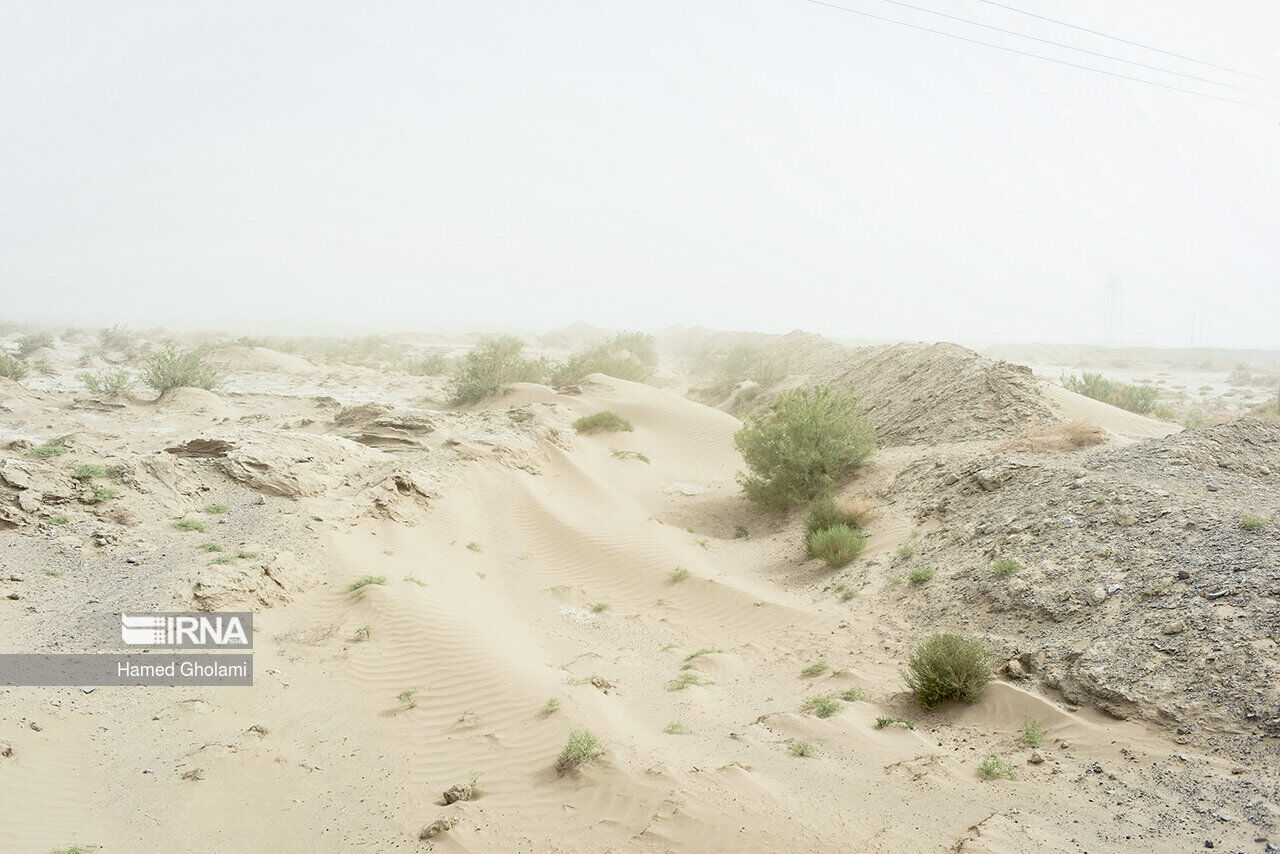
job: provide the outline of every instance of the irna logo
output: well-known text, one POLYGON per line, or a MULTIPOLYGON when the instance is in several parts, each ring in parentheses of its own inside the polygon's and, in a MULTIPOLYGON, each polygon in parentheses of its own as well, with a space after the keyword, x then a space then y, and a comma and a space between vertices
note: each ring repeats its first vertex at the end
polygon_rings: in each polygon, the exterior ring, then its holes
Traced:
POLYGON ((228 648, 243 649, 252 647, 252 614, 247 612, 202 613, 198 612, 149 614, 121 614, 121 635, 125 645, 164 648, 228 648))

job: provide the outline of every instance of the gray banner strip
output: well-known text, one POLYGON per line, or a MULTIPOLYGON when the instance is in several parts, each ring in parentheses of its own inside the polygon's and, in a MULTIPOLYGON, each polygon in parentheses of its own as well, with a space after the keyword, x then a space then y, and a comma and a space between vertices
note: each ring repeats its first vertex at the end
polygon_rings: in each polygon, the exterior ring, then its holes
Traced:
POLYGON ((0 654, 0 686, 251 686, 253 682, 253 658, 251 654, 130 654, 95 653, 91 654, 0 654))

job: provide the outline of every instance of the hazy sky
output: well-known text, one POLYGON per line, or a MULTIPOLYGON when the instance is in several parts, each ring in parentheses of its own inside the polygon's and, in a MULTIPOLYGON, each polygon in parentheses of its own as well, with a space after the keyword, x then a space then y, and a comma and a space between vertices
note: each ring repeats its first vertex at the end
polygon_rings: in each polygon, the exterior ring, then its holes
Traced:
MULTIPOLYGON (((464 0, 460 2, 30 2, 0 2, 0 319, 290 329, 318 320, 337 328, 542 329, 580 319, 603 326, 654 329, 676 324, 782 331, 798 327, 841 337, 1075 341, 1102 335, 1105 280, 1120 277, 1124 342, 1187 345, 1198 312, 1201 345, 1280 347, 1280 98, 1212 90, 1272 107, 1252 110, 1022 58, 794 0, 464 0)), ((1280 4, 1269 1, 1006 0, 1012 5, 1280 80, 1280 4)), ((1280 84, 1241 78, 1061 29, 972 0, 914 0, 921 5, 1280 94, 1280 84)), ((831 2, 1012 45, 1020 42, 872 0, 831 2)), ((1116 64, 1023 43, 1029 49, 1117 70, 1116 64)))

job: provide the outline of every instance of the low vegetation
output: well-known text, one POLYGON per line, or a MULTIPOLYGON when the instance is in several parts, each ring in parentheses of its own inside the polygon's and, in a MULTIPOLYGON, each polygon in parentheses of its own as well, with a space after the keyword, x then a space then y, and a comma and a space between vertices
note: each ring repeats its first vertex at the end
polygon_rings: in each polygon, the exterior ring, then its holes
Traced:
POLYGON ((171 388, 184 387, 198 388, 212 391, 222 384, 223 379, 220 373, 205 361, 203 353, 198 350, 186 350, 174 345, 169 345, 147 356, 141 379, 144 384, 161 393, 171 388))
POLYGON ((1007 577, 1020 571, 1022 567, 1018 561, 1011 558, 1001 557, 993 561, 991 565, 991 569, 994 575, 998 577, 1007 577))
POLYGON ((806 741, 798 741, 791 744, 791 751, 794 756, 805 758, 812 757, 817 755, 817 750, 814 745, 806 741))
POLYGON ((562 775, 583 765, 593 763, 604 751, 598 739, 586 729, 574 729, 570 731, 568 741, 555 761, 555 768, 558 774, 562 775))
POLYGON ((19 358, 25 359, 38 350, 51 347, 54 343, 53 336, 48 333, 40 332, 23 335, 19 339, 17 345, 17 354, 19 358))
POLYGON ((926 583, 934 578, 936 574, 936 569, 932 567, 915 567, 908 574, 908 579, 912 585, 920 585, 926 583))
POLYGON ((364 641, 370 639, 372 634, 372 626, 367 624, 359 627, 354 631, 354 636, 357 641, 364 641))
POLYGON ((544 360, 531 360, 523 356, 524 343, 514 336, 504 336, 484 342, 461 357, 456 374, 451 382, 450 399, 456 405, 468 405, 490 397, 506 393, 515 382, 540 382, 546 379, 548 367, 544 360))
POLYGON ((765 411, 752 415, 735 435, 735 445, 744 458, 748 471, 739 473, 738 479, 748 497, 765 507, 782 508, 797 506, 833 492, 841 480, 865 462, 876 449, 875 432, 869 421, 858 414, 858 399, 851 394, 822 387, 795 390, 782 395, 765 411))
POLYGON ((631 422, 621 416, 617 413, 609 410, 605 410, 591 415, 582 417, 572 423, 578 434, 591 435, 608 432, 631 432, 634 428, 631 422))
POLYGON ((987 780, 1002 779, 1017 780, 1018 776, 1012 764, 1005 760, 994 756, 986 756, 977 769, 981 777, 987 780))
POLYGON ((551 371, 551 383, 560 388, 579 383, 590 373, 602 373, 616 378, 633 381, 644 381, 650 378, 657 363, 656 341, 653 336, 637 332, 624 332, 610 338, 598 345, 575 353, 551 371))
POLYGON ((983 642, 952 633, 936 633, 922 640, 911 655, 903 674, 908 687, 915 693, 922 707, 928 709, 948 700, 971 702, 978 698, 991 680, 994 669, 994 656, 983 642))
POLYGON ((828 718, 840 711, 842 704, 833 697, 825 695, 816 695, 807 698, 802 705, 802 710, 823 719, 828 718))
POLYGON ((1268 519, 1258 516, 1244 516, 1241 522, 1241 526, 1244 530, 1252 532, 1257 532, 1265 529, 1268 525, 1268 519))
POLYGON ((91 394, 108 395, 126 392, 133 387, 136 380, 125 368, 109 367, 97 371, 80 373, 78 377, 81 382, 91 394))
POLYGON ((105 467, 95 464, 81 464, 74 469, 71 475, 73 479, 84 481, 89 481, 95 478, 108 476, 108 471, 105 467))
POLYGON ((874 506, 869 498, 848 499, 823 496, 810 503, 805 519, 806 535, 839 525, 844 525, 855 530, 864 530, 873 512, 874 506))
POLYGON ((809 555, 823 559, 831 567, 841 567, 846 565, 858 556, 866 547, 866 537, 860 532, 853 530, 846 525, 841 524, 810 533, 807 542, 809 555))
POLYGON ((664 729, 664 733, 676 735, 690 734, 692 731, 687 725, 680 721, 673 720, 668 723, 664 729))
POLYGON ((907 718, 888 716, 877 716, 875 725, 877 729, 883 729, 892 726, 898 726, 910 730, 914 730, 915 726, 914 722, 907 718))
POLYGON ((222 504, 209 504, 202 508, 201 512, 212 515, 218 515, 226 513, 230 509, 228 505, 222 504))
POLYGON ((827 672, 830 668, 829 664, 825 661, 818 661, 803 668, 800 672, 801 677, 809 678, 818 676, 827 672))
POLYGON ((841 691, 839 695, 841 699, 847 702, 860 702, 868 700, 867 692, 860 686, 852 686, 841 691))
POLYGON ((216 542, 209 541, 204 543, 199 544, 196 548, 202 551, 209 552, 221 552, 225 549, 222 545, 216 542))
POLYGON ((1085 372, 1078 376, 1064 374, 1061 378, 1062 385, 1067 389, 1123 409, 1143 415, 1151 414, 1155 407, 1159 390, 1153 386, 1134 385, 1104 378, 1101 374, 1085 372))
POLYGON ((411 709, 417 707, 417 697, 421 692, 419 688, 414 687, 401 691, 397 696, 398 701, 405 707, 411 709))
POLYGON ((202 520, 185 518, 172 523, 173 527, 180 530, 191 532, 203 532, 207 531, 207 525, 202 520))
POLYGON ((28 453, 32 456, 39 458, 49 458, 61 456, 70 451, 69 443, 72 436, 67 435, 53 438, 48 440, 40 445, 31 448, 28 453))
POLYGON ((676 691, 683 690, 691 686, 703 686, 716 684, 714 682, 695 670, 682 670, 676 677, 666 683, 666 690, 671 691, 676 691))
POLYGON ((1045 733, 1044 726, 1040 721, 1033 719, 1029 716, 1024 716, 1024 720, 1022 725, 1019 730, 1019 737, 1022 742, 1033 747, 1039 747, 1044 743, 1045 733))
POLYGON ((23 361, 7 353, 0 352, 0 376, 15 381, 20 381, 26 378, 30 371, 30 367, 23 361))
POLYGON ((347 592, 354 594, 358 593, 364 588, 371 585, 385 585, 388 580, 386 575, 370 575, 362 576, 351 583, 347 588, 347 592))
POLYGON ((543 716, 550 716, 560 709, 562 705, 562 701, 558 698, 552 697, 547 700, 542 709, 543 716))

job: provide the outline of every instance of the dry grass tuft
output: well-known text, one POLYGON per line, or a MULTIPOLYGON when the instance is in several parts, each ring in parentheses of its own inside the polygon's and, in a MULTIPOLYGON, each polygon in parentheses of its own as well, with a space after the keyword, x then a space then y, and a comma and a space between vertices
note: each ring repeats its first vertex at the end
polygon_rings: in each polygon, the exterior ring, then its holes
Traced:
POLYGON ((1108 442, 1109 438, 1105 430, 1086 421, 1079 420, 1060 424, 1055 424, 1028 428, 1023 435, 1000 445, 997 450, 1060 451, 1079 450, 1108 442))

